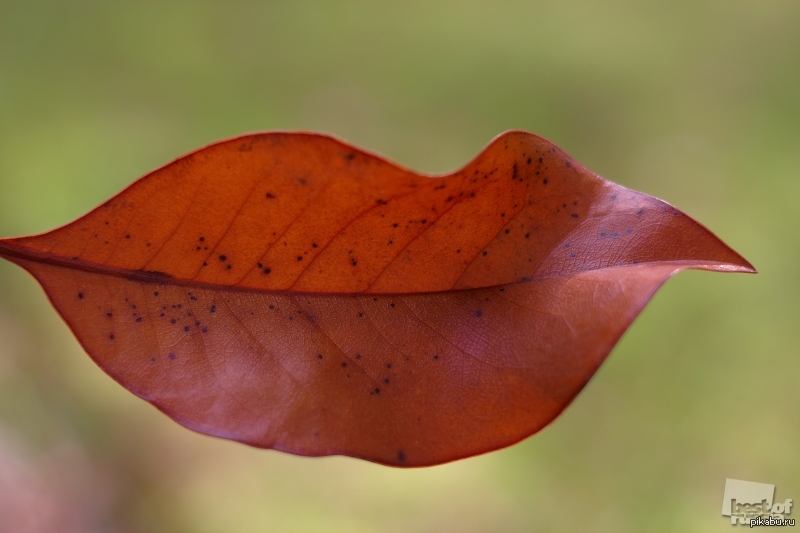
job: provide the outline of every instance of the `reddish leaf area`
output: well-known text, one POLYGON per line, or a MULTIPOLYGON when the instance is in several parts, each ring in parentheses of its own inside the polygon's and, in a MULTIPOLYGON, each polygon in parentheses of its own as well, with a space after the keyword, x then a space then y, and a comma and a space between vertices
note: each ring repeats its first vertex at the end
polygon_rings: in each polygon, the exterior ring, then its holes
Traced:
POLYGON ((120 194, 73 223, 42 235, 0 241, 0 254, 33 274, 91 357, 119 383, 190 429, 258 446, 312 456, 342 454, 394 466, 433 465, 493 450, 519 441, 546 426, 572 401, 659 286, 680 269, 755 272, 751 265, 702 226, 666 203, 607 181, 584 168, 551 143, 527 132, 513 131, 499 136, 472 162, 448 176, 423 176, 329 137, 315 134, 273 133, 245 136, 206 147, 143 177, 120 194))

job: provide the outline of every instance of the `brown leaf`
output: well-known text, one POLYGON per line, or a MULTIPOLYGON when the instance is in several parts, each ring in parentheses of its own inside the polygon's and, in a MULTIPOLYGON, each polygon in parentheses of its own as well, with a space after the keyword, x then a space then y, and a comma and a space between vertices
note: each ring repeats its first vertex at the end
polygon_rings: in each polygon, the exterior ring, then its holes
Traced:
POLYGON ((664 202, 606 181, 584 168, 547 140, 516 130, 497 137, 471 164, 443 177, 422 176, 324 135, 273 133, 246 136, 209 146, 155 171, 74 223, 42 235, 0 241, 0 254, 32 273, 92 358, 114 379, 180 423, 199 432, 303 455, 344 454, 398 467, 432 465, 508 446, 534 433, 554 419, 586 384, 618 339, 661 284, 680 269, 755 272, 751 265, 698 223, 664 202))

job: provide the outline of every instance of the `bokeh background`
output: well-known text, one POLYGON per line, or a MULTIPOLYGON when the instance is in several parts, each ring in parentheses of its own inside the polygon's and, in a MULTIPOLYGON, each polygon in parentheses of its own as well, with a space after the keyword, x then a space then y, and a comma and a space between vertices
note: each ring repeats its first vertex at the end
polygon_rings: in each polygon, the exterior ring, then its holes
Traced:
POLYGON ((147 172, 194 148, 240 133, 277 129, 327 131, 420 171, 443 172, 465 164, 496 134, 513 127, 542 134, 600 175, 671 202, 713 230, 761 270, 756 276, 685 272, 667 283, 629 330, 592 381, 561 417, 539 434, 509 449, 433 468, 405 471, 345 458, 307 459, 201 436, 180 427, 106 377, 84 353, 31 277, 8 262, 0 262, 0 533, 53 532, 504 532, 508 531, 657 532, 730 531, 731 525, 720 514, 725 477, 777 484, 777 499, 793 498, 800 506, 800 271, 800 4, 796 0, 631 2, 622 0, 330 2, 159 1, 135 2, 0 0, 0 236, 13 236, 50 230, 83 214, 147 172))

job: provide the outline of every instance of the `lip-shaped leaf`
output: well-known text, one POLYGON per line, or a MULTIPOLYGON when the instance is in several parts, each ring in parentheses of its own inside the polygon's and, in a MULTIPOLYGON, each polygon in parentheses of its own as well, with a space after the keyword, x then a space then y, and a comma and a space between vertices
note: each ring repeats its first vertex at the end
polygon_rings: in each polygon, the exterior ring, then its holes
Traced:
POLYGON ((270 133, 240 137, 200 149, 142 178, 120 194, 73 223, 42 235, 0 241, 0 254, 33 274, 91 357, 119 383, 190 429, 258 446, 311 456, 342 454, 396 466, 430 466, 513 444, 546 426, 572 401, 659 286, 680 269, 755 272, 750 264, 695 221, 664 202, 604 180, 581 166, 550 142, 527 132, 511 131, 496 138, 475 160, 451 174, 435 177, 420 175, 327 136, 301 133, 270 133))

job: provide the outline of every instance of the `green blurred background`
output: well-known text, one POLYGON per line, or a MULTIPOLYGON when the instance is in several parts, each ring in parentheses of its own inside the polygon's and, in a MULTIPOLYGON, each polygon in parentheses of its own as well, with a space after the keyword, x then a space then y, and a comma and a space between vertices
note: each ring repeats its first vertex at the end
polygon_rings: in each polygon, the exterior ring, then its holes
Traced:
POLYGON ((509 449, 437 467, 405 471, 345 458, 306 459, 205 437, 183 429, 114 383, 89 360, 31 277, 10 263, 0 262, 0 532, 499 532, 512 531, 657 532, 730 531, 730 523, 720 513, 725 477, 777 484, 776 499, 800 498, 800 363, 800 274, 800 4, 795 0, 638 2, 581 0, 542 2, 244 2, 240 1, 54 2, 0 0, 0 236, 45 232, 83 214, 147 172, 192 149, 240 133, 277 129, 327 131, 420 171, 443 172, 465 164, 496 134, 513 127, 542 134, 599 175, 671 202, 707 226, 761 270, 757 276, 685 272, 669 282, 643 312, 584 391, 559 419, 539 434, 509 449))

